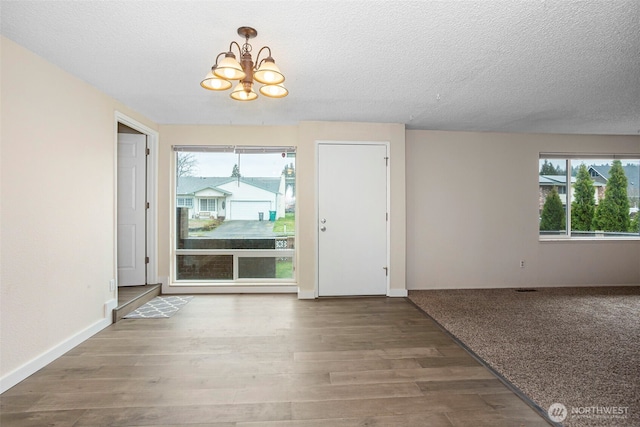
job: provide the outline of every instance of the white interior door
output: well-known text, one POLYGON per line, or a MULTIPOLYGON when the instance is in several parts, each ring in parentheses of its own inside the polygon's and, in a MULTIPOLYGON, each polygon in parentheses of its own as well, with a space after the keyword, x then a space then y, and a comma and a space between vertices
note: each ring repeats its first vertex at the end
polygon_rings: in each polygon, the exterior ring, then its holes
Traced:
POLYGON ((118 286, 125 286, 142 285, 146 284, 146 151, 146 134, 136 134, 118 133, 118 219, 117 253, 118 271, 118 286))
POLYGON ((387 148, 385 144, 330 144, 320 143, 318 147, 318 292, 319 296, 370 295, 385 295, 387 291, 387 148))

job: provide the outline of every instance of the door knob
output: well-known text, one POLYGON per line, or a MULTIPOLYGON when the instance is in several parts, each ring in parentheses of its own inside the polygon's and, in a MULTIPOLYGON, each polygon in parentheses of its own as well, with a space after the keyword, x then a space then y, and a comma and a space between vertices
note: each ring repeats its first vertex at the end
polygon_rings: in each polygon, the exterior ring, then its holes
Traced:
POLYGON ((325 232, 326 231, 326 227, 324 226, 323 225, 320 229, 320 231, 325 232))

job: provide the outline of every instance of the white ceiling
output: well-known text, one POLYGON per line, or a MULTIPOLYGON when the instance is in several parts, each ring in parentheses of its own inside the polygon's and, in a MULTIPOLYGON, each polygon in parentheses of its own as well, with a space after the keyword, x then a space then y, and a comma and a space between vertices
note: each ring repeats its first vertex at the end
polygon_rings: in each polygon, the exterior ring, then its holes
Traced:
POLYGON ((317 1, 0 1, 1 33, 160 124, 292 125, 302 121, 404 122, 411 129, 639 135, 640 131, 640 1, 623 0, 317 1), (289 96, 279 100, 262 97, 248 104, 231 100, 227 93, 206 91, 198 85, 220 52, 227 50, 231 41, 244 42, 236 33, 239 26, 253 26, 259 33, 251 42, 255 53, 266 44, 286 77, 289 96))

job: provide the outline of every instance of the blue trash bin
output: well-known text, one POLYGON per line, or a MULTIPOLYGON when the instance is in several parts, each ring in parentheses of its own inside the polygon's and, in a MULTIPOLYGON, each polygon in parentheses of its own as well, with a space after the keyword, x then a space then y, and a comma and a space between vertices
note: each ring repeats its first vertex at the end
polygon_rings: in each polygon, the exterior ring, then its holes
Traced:
POLYGON ((276 219, 276 211, 269 211, 269 221, 275 221, 276 219))

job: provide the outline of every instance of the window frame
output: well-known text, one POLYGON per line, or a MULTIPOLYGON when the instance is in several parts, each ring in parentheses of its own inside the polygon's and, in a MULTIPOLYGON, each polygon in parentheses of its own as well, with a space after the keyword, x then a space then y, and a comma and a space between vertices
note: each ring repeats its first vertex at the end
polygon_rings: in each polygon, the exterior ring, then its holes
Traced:
MULTIPOLYGON (((640 168, 640 154, 633 154, 590 153, 540 152, 538 158, 538 164, 537 175, 540 176, 540 161, 545 160, 560 160, 564 161, 566 189, 565 227, 564 234, 542 235, 538 226, 538 238, 540 242, 567 241, 581 242, 590 241, 612 242, 613 241, 635 241, 640 240, 640 233, 627 236, 609 236, 604 233, 587 237, 583 236, 574 236, 572 235, 575 230, 571 230, 571 207, 574 189, 571 180, 572 166, 572 161, 577 160, 606 160, 610 161, 619 160, 623 162, 626 160, 633 160, 637 161, 640 168)), ((540 185, 538 183, 538 194, 540 185)))
POLYGON ((195 208, 194 207, 194 201, 193 197, 177 197, 177 201, 176 206, 179 207, 185 207, 191 209, 195 208), (181 205, 180 201, 182 198, 183 203, 181 205), (191 203, 190 204, 185 202, 189 201, 191 203))
POLYGON ((217 199, 213 198, 199 198, 199 212, 216 212, 217 210, 217 199), (207 209, 203 209, 203 203, 204 201, 206 205, 207 209), (210 208, 212 203, 214 208, 212 209, 208 209, 210 208))
MULTIPOLYGON (((174 229, 172 243, 171 241, 172 259, 171 286, 181 287, 196 286, 240 287, 244 285, 269 287, 275 285, 282 285, 289 286, 297 284, 297 245, 293 248, 288 248, 286 244, 278 245, 278 239, 286 239, 286 237, 276 237, 276 249, 181 249, 177 247, 177 230, 174 229), (233 257, 233 279, 178 279, 178 259, 179 255, 229 255, 233 257), (291 259, 292 265, 292 278, 262 278, 240 277, 240 258, 272 258, 291 259)), ((268 153, 297 153, 297 147, 291 146, 233 146, 227 145, 223 146, 209 145, 173 145, 173 164, 174 172, 177 165, 177 157, 180 152, 259 154, 268 153)), ((178 207, 176 182, 172 185, 171 208, 174 213, 178 207)), ((206 198, 194 200, 193 207, 185 206, 191 208, 199 207, 202 199, 213 200, 216 208, 221 206, 216 198, 204 197, 206 198)), ((298 211, 296 203, 295 212, 296 216, 298 211)), ((297 236, 297 224, 294 236, 297 236)), ((175 219, 172 223, 176 223, 175 219)))

